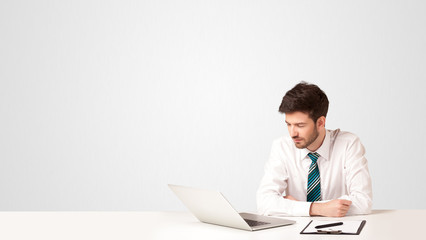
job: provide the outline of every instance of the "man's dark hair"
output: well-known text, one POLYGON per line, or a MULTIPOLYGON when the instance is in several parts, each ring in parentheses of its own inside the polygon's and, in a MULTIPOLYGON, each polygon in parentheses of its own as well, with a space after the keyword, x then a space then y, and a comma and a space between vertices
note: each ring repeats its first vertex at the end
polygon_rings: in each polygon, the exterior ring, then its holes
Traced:
POLYGON ((290 113, 298 111, 307 113, 312 120, 316 123, 319 117, 323 116, 326 117, 328 110, 329 102, 327 97, 325 93, 316 85, 307 83, 302 81, 286 93, 279 108, 279 112, 284 113, 290 113))

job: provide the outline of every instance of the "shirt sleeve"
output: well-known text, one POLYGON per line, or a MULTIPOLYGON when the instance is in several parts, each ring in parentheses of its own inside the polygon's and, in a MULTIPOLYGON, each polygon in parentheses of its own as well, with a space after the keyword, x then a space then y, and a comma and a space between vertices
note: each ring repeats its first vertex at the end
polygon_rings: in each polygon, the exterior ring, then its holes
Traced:
POLYGON ((369 172, 367 159, 365 157, 365 149, 358 137, 348 148, 345 163, 345 174, 346 186, 348 194, 340 197, 340 199, 345 199, 353 201, 348 211, 347 215, 366 214, 371 213, 372 203, 372 185, 371 178, 369 172))
POLYGON ((270 157, 265 166, 265 172, 258 190, 257 193, 257 200, 258 212, 263 215, 288 216, 309 216, 309 214, 311 203, 307 202, 288 200, 283 198, 283 194, 286 190, 288 185, 287 183, 288 179, 287 169, 283 160, 284 154, 282 154, 282 150, 279 141, 275 141, 273 144, 270 157))

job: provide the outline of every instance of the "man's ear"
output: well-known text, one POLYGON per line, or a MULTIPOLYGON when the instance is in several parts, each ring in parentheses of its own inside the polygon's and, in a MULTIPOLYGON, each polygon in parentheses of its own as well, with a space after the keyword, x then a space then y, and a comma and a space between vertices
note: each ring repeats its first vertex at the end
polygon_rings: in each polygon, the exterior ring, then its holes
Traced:
POLYGON ((318 118, 317 123, 317 128, 324 127, 325 127, 326 119, 324 116, 322 116, 318 118))

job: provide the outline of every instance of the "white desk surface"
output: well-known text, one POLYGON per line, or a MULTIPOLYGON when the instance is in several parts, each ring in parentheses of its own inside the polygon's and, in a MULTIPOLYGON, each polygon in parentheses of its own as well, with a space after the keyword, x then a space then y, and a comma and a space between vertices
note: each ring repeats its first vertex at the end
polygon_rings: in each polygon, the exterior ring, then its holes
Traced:
POLYGON ((41 239, 45 240, 52 239, 73 239, 77 240, 84 239, 137 239, 141 240, 160 239, 198 239, 202 240, 215 239, 219 240, 228 239, 236 240, 241 239, 257 240, 278 239, 282 240, 291 239, 381 239, 391 240, 426 239, 424 232, 426 231, 426 210, 374 210, 372 214, 331 219, 336 220, 340 219, 345 220, 355 219, 360 220, 368 220, 360 235, 299 235, 301 231, 311 219, 327 220, 331 218, 311 217, 290 217, 298 222, 293 225, 252 232, 213 225, 201 223, 188 212, 0 212, 0 239, 41 239))

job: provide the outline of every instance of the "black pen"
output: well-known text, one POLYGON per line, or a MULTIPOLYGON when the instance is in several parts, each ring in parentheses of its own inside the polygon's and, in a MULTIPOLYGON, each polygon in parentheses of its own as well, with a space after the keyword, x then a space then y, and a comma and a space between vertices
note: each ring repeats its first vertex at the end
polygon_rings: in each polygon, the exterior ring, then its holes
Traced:
POLYGON ((317 230, 317 233, 333 234, 339 234, 343 232, 340 230, 334 230, 330 231, 322 230, 317 230))
POLYGON ((335 222, 337 223, 333 223, 321 225, 315 226, 316 229, 331 227, 342 225, 343 225, 343 222, 335 222))

